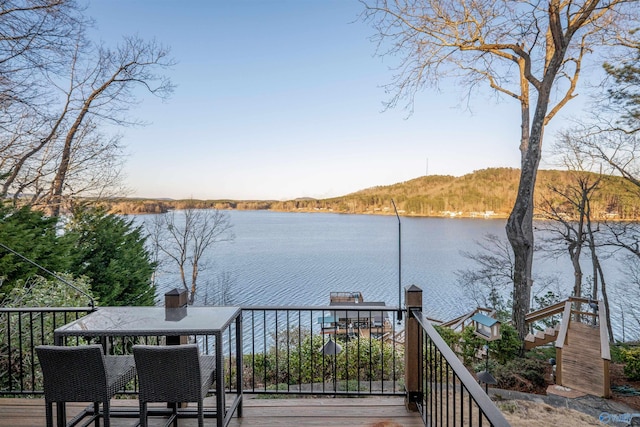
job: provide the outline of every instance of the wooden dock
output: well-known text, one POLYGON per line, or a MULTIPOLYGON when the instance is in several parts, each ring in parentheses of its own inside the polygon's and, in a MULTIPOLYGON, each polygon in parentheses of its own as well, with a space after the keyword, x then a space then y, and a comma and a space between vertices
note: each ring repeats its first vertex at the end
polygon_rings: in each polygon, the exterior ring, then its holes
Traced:
MULTIPOLYGON (((299 426, 321 426, 414 427, 423 427, 423 423, 418 413, 407 411, 404 406, 404 399, 396 397, 334 398, 327 397, 317 398, 283 399, 260 399, 245 395, 242 418, 233 417, 228 426, 235 427, 241 426, 262 427, 299 426)), ((45 426, 45 413, 44 400, 39 398, 0 398, 0 427, 45 426)), ((134 427, 137 423, 137 418, 111 418, 111 427, 134 427)), ((114 406, 126 406, 132 410, 137 408, 137 399, 113 401, 114 406)), ((67 404, 67 414, 70 419, 86 404, 67 404)), ((179 425, 183 427, 197 426, 197 419, 181 419, 179 425)), ((165 420, 160 417, 150 418, 150 427, 164 426, 165 420)), ((205 425, 215 425, 215 419, 205 419, 205 425)), ((210 401, 208 397, 205 406, 210 401)))

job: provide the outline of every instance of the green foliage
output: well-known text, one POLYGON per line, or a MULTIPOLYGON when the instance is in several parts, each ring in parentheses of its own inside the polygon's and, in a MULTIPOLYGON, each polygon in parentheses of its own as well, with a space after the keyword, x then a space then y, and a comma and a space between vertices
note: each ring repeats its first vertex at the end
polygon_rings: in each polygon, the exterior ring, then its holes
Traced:
POLYGON ((337 340, 343 350, 336 356, 322 354, 321 349, 325 342, 325 337, 318 335, 312 335, 307 331, 299 333, 295 330, 289 334, 279 333, 278 338, 266 353, 259 353, 244 356, 244 380, 250 382, 244 386, 268 389, 276 384, 287 384, 291 385, 332 382, 335 378, 338 389, 344 391, 358 391, 367 390, 370 381, 398 381, 404 373, 404 355, 401 348, 396 348, 394 353, 394 346, 376 339, 361 338, 345 342, 337 340))
POLYGON ((548 362, 550 358, 556 358, 556 347, 551 347, 541 346, 532 349, 525 354, 525 357, 539 360, 548 362))
MULTIPOLYGON (((75 284, 77 277, 83 276, 90 282, 93 293, 104 305, 154 305, 155 289, 150 282, 155 266, 145 248, 145 240, 140 227, 133 227, 132 222, 97 209, 77 210, 64 233, 58 229, 58 219, 44 216, 39 212, 28 207, 16 208, 6 205, 0 205, 0 241, 4 244, 53 273, 66 272, 71 274, 69 281, 75 284)), ((33 290, 30 284, 34 278, 46 273, 11 252, 0 247, 0 270, 2 274, 0 288, 0 299, 4 303, 15 287, 24 287, 23 297, 28 289, 33 290)), ((59 304, 66 306, 73 305, 73 301, 59 300, 59 304)), ((87 305, 86 297, 81 297, 82 305, 87 305)))
POLYGON ((611 98, 617 102, 622 104, 625 112, 622 118, 633 128, 637 127, 637 124, 640 118, 640 46, 636 46, 636 54, 631 57, 626 59, 619 64, 614 65, 607 63, 604 64, 604 68, 607 73, 614 78, 615 84, 610 87, 608 91, 611 98))
POLYGON ((89 280, 85 277, 75 278, 68 274, 60 274, 60 277, 66 281, 71 283, 85 294, 77 291, 58 280, 54 278, 48 279, 41 276, 36 276, 26 281, 20 280, 7 297, 7 304, 12 307, 86 307, 89 303, 88 299, 86 295, 92 296, 89 280))
POLYGON ((472 326, 467 326, 461 333, 460 351, 460 355, 462 356, 464 364, 468 366, 472 364, 476 359, 476 355, 477 351, 483 347, 487 342, 486 340, 476 335, 472 326))
MULTIPOLYGON (((21 381, 25 389, 41 389, 41 375, 39 370, 21 369, 21 367, 34 366, 33 352, 23 351, 27 339, 33 344, 54 344, 53 330, 68 321, 63 313, 47 312, 37 312, 35 313, 6 313, 3 317, 4 328, 0 328, 0 354, 7 356, 0 359, 0 389, 5 390, 10 389, 10 383, 15 385, 21 381)), ((7 305, 14 307, 82 307, 87 305, 87 297, 56 279, 48 280, 39 276, 34 276, 25 281, 19 280, 6 298, 7 305)), ((89 283, 84 279, 74 279, 69 275, 62 274, 62 278, 68 281, 72 281, 78 289, 90 295, 89 283)))
POLYGON ((545 373, 548 367, 548 363, 541 360, 522 358, 518 358, 509 361, 502 365, 496 365, 492 372, 498 383, 497 388, 516 389, 523 391, 533 392, 547 385, 547 381, 545 377, 545 373))
MULTIPOLYGON (((501 326, 501 338, 490 342, 476 335, 472 326, 466 327, 461 334, 457 334, 459 340, 450 342, 458 345, 454 346, 445 339, 450 346, 454 349, 458 348, 457 352, 463 359, 464 364, 468 366, 473 365, 477 360, 476 354, 485 345, 489 345, 489 354, 490 360, 494 360, 501 364, 504 364, 518 357, 522 344, 515 329, 511 324, 503 323, 501 326)), ((454 336, 447 332, 446 335, 454 336)))
POLYGON ((434 325, 434 328, 447 344, 451 349, 455 350, 457 348, 461 338, 461 334, 457 332, 450 328, 434 325))
POLYGON ((640 379, 640 347, 634 348, 620 348, 623 362, 625 363, 624 372, 628 379, 635 381, 640 379))
POLYGON ((490 353, 491 358, 496 359, 499 363, 504 364, 518 357, 522 346, 522 343, 514 326, 504 322, 501 326, 501 338, 489 343, 490 353))
MULTIPOLYGON (((29 207, 17 208, 4 204, 0 204, 0 242, 52 272, 60 272, 69 271, 73 254, 74 236, 64 235, 59 235, 57 227, 57 218, 46 217, 40 212, 29 209, 29 207)), ((11 291, 19 282, 24 283, 34 276, 44 274, 43 271, 3 248, 0 248, 0 298, 4 306, 4 300, 11 291)))
POLYGON ((147 249, 141 227, 134 226, 132 220, 127 220, 122 217, 107 213, 101 209, 79 209, 74 212, 73 219, 68 227, 68 232, 77 236, 77 254, 73 260, 73 271, 90 279, 93 292, 104 306, 154 305, 155 287, 151 281, 155 266, 147 249))
POLYGON ((430 340, 426 340, 423 349, 423 354, 426 360, 427 375, 433 378, 444 378, 452 373, 452 369, 433 342, 430 340))
MULTIPOLYGON (((532 309, 534 311, 553 305, 560 302, 562 300, 559 295, 551 291, 547 291, 547 293, 541 296, 534 296, 533 299, 534 303, 532 309)), ((546 318, 539 321, 534 324, 534 328, 541 330, 547 327, 554 327, 559 324, 562 318, 562 314, 558 314, 546 318), (543 327, 539 327, 541 326, 536 323, 540 323, 543 327)))
POLYGON ((610 345, 610 349, 611 361, 613 363, 624 363, 624 358, 622 350, 626 348, 629 348, 624 344, 616 344, 614 345, 610 345))
POLYGON ((505 299, 503 295, 496 288, 492 288, 489 294, 488 299, 490 303, 490 307, 496 311, 495 318, 502 322, 506 322, 511 318, 512 304, 512 293, 509 294, 509 298, 505 299))

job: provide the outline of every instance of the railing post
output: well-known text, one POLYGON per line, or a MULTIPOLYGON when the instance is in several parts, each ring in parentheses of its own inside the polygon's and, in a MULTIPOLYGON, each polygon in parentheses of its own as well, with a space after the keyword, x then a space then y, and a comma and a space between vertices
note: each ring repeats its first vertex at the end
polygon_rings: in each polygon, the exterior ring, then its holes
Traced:
POLYGON ((422 310, 422 289, 414 285, 405 289, 405 303, 407 311, 405 330, 405 405, 408 411, 418 411, 417 402, 422 401, 422 387, 420 379, 423 353, 421 343, 421 329, 419 323, 411 313, 411 310, 416 308, 422 310))

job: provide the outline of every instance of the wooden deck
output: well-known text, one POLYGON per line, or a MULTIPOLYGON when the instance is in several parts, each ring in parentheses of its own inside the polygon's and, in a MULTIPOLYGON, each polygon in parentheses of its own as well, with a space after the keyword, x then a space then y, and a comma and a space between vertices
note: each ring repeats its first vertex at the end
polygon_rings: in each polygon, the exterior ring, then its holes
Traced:
MULTIPOLYGON (((403 398, 391 397, 339 398, 279 399, 258 399, 251 396, 245 396, 243 407, 243 418, 237 418, 235 414, 230 423, 230 427, 247 426, 255 427, 278 426, 319 426, 422 427, 423 423, 418 413, 409 412, 405 409, 403 398)), ((0 427, 45 426, 44 399, 10 398, 0 398, 0 427)), ((129 418, 111 418, 111 427, 134 427, 137 423, 137 419, 129 418)), ((77 404, 67 404, 67 414, 70 418, 87 405, 77 404)), ((125 405, 132 409, 137 408, 137 400, 119 400, 112 403, 117 406, 125 405)), ((179 423, 181 427, 197 426, 197 419, 181 419, 179 423)), ((165 422, 160 417, 150 418, 150 427, 163 426, 165 422)), ((205 419, 205 425, 215 425, 215 419, 205 419)))

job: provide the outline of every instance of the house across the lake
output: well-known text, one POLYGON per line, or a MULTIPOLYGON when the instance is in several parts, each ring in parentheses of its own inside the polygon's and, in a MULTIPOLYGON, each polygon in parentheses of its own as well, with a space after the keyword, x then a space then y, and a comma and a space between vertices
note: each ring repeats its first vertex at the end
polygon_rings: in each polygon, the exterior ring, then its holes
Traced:
POLYGON ((357 336, 366 337, 380 338, 392 329, 391 322, 386 311, 377 311, 374 307, 386 307, 386 302, 365 301, 361 292, 330 292, 330 306, 332 309, 327 312, 321 317, 317 319, 319 324, 321 324, 323 334, 333 334, 347 338, 345 339, 354 338, 357 336))

